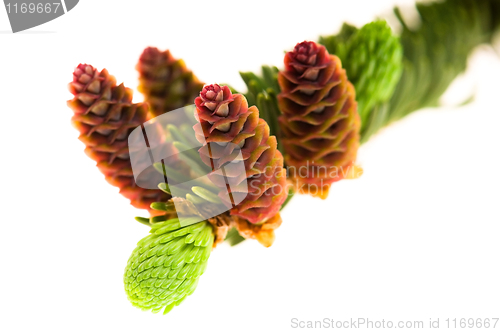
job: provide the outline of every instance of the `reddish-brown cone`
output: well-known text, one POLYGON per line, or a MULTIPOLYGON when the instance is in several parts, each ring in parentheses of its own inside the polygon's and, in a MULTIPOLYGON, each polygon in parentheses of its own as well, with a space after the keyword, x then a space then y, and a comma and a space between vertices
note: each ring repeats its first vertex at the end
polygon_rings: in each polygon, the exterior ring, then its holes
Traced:
POLYGON ((128 136, 132 130, 147 120, 148 114, 147 104, 132 104, 132 91, 122 85, 116 86, 116 80, 104 69, 100 72, 90 65, 80 64, 74 71, 73 80, 69 85, 70 92, 74 95, 73 99, 68 101, 68 105, 74 112, 72 123, 80 133, 79 140, 86 145, 85 152, 92 159, 97 162, 97 166, 104 175, 107 181, 114 186, 119 188, 122 195, 129 199, 134 207, 141 209, 147 209, 153 212, 149 207, 152 202, 169 200, 170 196, 158 189, 146 189, 136 186, 131 166, 128 147, 128 136))
POLYGON ((278 119, 282 133, 282 142, 285 152, 285 161, 289 169, 289 178, 300 192, 326 198, 330 184, 345 178, 357 177, 353 173, 359 170, 354 165, 359 144, 359 135, 360 121, 357 111, 354 87, 348 80, 339 58, 328 53, 324 47, 313 42, 305 42, 296 45, 293 51, 286 53, 284 61, 285 69, 278 74, 278 80, 281 90, 277 100, 282 114, 278 119))
POLYGON ((254 106, 249 108, 245 96, 238 94, 232 94, 228 87, 215 84, 206 86, 195 100, 199 125, 194 127, 198 139, 204 146, 199 150, 203 161, 214 170, 210 178, 222 191, 226 190, 234 197, 244 195, 243 200, 230 210, 231 215, 239 217, 253 224, 262 223, 276 216, 287 196, 286 173, 283 167, 283 157, 277 149, 277 141, 275 136, 269 136, 269 127, 265 121, 259 118, 259 110, 254 106), (241 148, 241 156, 244 163, 245 173, 232 174, 229 170, 224 179, 217 171, 229 161, 236 145, 241 148), (239 185, 244 184, 246 179, 245 190, 239 191, 239 185), (226 181, 231 184, 230 190, 226 186, 226 181))
POLYGON ((197 78, 186 66, 183 60, 178 60, 174 58, 168 50, 162 52, 156 48, 148 47, 143 52, 136 67, 139 73, 139 85, 138 89, 144 96, 145 100, 151 107, 151 112, 153 116, 157 116, 178 108, 191 104, 204 85, 197 78))

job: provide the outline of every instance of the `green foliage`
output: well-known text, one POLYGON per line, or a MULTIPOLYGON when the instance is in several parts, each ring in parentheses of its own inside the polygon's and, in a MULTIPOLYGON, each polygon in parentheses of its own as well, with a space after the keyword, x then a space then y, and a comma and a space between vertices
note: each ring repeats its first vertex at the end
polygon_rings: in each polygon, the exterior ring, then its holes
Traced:
POLYGON ((236 228, 231 228, 228 232, 225 239, 231 246, 234 246, 246 240, 244 239, 239 233, 236 228))
MULTIPOLYGON (((270 134, 276 136, 279 143, 279 134, 278 117, 280 113, 277 101, 277 96, 280 92, 280 88, 277 80, 277 76, 279 71, 277 67, 262 66, 262 75, 259 76, 251 72, 240 72, 240 75, 247 86, 248 90, 246 94, 244 94, 248 102, 249 106, 255 105, 259 110, 259 116, 267 122, 270 128, 270 134)), ((278 144, 278 149, 283 153, 280 144, 278 144)))
POLYGON ((388 117, 386 123, 397 120, 416 110, 426 107, 437 106, 439 99, 454 79, 465 70, 468 56, 473 48, 483 42, 489 41, 494 28, 491 24, 490 7, 494 2, 489 0, 450 0, 442 2, 427 4, 421 3, 417 4, 417 9, 420 15, 421 23, 417 29, 411 29, 403 18, 399 9, 395 8, 395 14, 403 26, 403 30, 400 38, 404 49, 404 71, 396 90, 389 103, 388 117))
POLYGON ((128 298, 134 306, 144 310, 150 310, 156 313, 162 310, 164 314, 168 313, 174 306, 178 305, 189 295, 195 291, 200 276, 204 273, 213 244, 214 238, 212 227, 206 220, 183 228, 177 218, 151 224, 151 234, 139 241, 128 262, 124 277, 125 288, 128 298))
POLYGON ((340 31, 337 35, 323 36, 320 37, 318 42, 326 47, 326 48, 330 54, 346 54, 346 43, 353 34, 357 33, 358 29, 354 26, 344 23, 340 31))
POLYGON ((402 70, 402 60, 403 50, 399 41, 385 21, 378 20, 367 24, 358 30, 348 25, 344 25, 341 31, 338 35, 320 38, 320 43, 324 43, 330 54, 336 54, 341 60, 349 79, 355 87, 359 113, 362 121, 361 136, 366 138, 366 133, 375 131, 383 121, 385 107, 378 106, 390 99, 401 76, 402 70))

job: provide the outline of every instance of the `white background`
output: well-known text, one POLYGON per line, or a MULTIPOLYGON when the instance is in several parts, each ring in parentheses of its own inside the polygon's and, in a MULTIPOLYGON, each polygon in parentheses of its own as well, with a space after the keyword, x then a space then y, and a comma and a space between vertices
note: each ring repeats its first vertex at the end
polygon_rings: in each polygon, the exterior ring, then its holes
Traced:
MULTIPOLYGON (((11 34, 5 10, 0 8, 0 119, 1 178, 0 275, 0 331, 291 331, 291 319, 307 320, 365 318, 376 320, 421 320, 455 318, 500 317, 500 203, 499 108, 500 60, 487 46, 473 53, 467 74, 455 82, 444 98, 449 106, 461 102, 475 89, 477 100, 466 107, 423 110, 383 130, 359 151, 359 161, 366 172, 360 180, 337 183, 326 201, 297 196, 282 214, 284 221, 274 245, 268 250, 252 240, 236 247, 217 247, 195 293, 166 316, 141 311, 128 304, 121 279, 129 255, 148 229, 132 219, 146 213, 133 209, 103 177, 83 152, 84 147, 70 121, 72 112, 65 104, 71 97, 66 87, 75 66, 82 62, 106 69, 132 89, 138 85, 134 67, 143 48, 150 45, 171 50, 175 57, 182 57, 199 78, 206 82, 228 82, 242 90, 244 86, 238 75, 238 70, 257 70, 261 64, 281 65, 284 53, 302 40, 316 40, 320 34, 335 33, 344 20, 360 25, 389 10, 396 1, 254 1, 246 3, 161 1, 105 1, 85 0, 61 18, 22 33, 11 34)), ((136 93, 134 100, 141 101, 143 97, 136 93)))

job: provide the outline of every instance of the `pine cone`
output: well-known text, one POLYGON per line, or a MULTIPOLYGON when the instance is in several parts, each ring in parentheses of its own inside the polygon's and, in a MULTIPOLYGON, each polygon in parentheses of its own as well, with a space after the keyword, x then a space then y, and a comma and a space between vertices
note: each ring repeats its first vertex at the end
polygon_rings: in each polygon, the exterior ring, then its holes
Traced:
POLYGON ((360 121, 357 113, 354 88, 349 81, 338 57, 329 54, 324 47, 313 42, 303 42, 296 45, 294 51, 285 54, 285 68, 277 77, 282 91, 278 96, 278 103, 283 114, 278 118, 282 133, 282 143, 286 152, 285 161, 289 169, 289 177, 300 192, 326 198, 331 183, 351 176, 359 144, 359 133, 360 121))
POLYGON ((276 215, 287 196, 286 173, 283 167, 283 157, 277 149, 277 141, 275 136, 269 136, 269 127, 265 121, 259 118, 259 112, 256 106, 249 107, 245 98, 242 94, 232 94, 228 87, 215 84, 206 86, 195 100, 197 115, 200 123, 194 128, 198 139, 204 146, 199 150, 202 160, 214 170, 209 176, 213 183, 221 189, 220 197, 228 207, 233 206, 227 197, 234 197, 242 201, 230 210, 231 215, 240 217, 252 223, 262 223, 276 215), (245 170, 244 174, 231 174, 231 166, 225 166, 234 152, 234 145, 240 146, 245 170), (247 178, 247 192, 237 187, 247 178), (219 176, 222 165, 227 172, 226 176, 219 176), (229 190, 226 186, 226 180, 231 186, 229 190))
POLYGON ((168 50, 161 52, 157 48, 147 47, 143 52, 136 67, 139 73, 139 85, 138 90, 144 94, 145 100, 151 107, 151 112, 155 117, 170 111, 193 103, 194 99, 202 88, 204 86, 185 65, 184 60, 175 60, 168 50))
POLYGON ((86 146, 85 152, 92 159, 97 162, 97 166, 104 175, 107 181, 114 186, 120 188, 120 193, 131 201, 132 205, 137 208, 150 210, 150 203, 157 201, 166 201, 171 197, 160 190, 144 189, 136 185, 131 167, 127 138, 132 130, 147 120, 148 113, 147 104, 132 104, 132 91, 122 85, 116 86, 116 80, 104 69, 100 72, 89 65, 80 64, 74 71, 73 80, 69 85, 69 90, 75 97, 67 103, 74 112, 72 122, 81 134, 79 138, 86 146))
POLYGON ((182 228, 178 219, 172 219, 151 224, 151 234, 140 241, 128 261, 124 277, 125 289, 128 298, 134 306, 144 310, 151 310, 156 313, 163 309, 166 315, 174 306, 178 305, 189 295, 195 291, 199 278, 205 270, 212 248, 214 239, 213 228, 207 221, 201 222, 182 228))

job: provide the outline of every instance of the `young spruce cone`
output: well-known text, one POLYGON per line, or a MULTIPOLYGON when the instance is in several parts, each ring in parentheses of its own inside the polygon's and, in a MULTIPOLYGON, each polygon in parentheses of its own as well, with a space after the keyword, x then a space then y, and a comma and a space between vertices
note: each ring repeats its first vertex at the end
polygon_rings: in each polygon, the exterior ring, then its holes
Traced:
POLYGON ((353 84, 356 90, 358 109, 362 124, 361 134, 368 136, 380 128, 384 114, 375 114, 379 111, 373 108, 379 104, 388 101, 391 97, 401 76, 403 67, 402 59, 403 49, 398 37, 393 34, 391 29, 385 21, 379 20, 367 24, 353 34, 346 44, 345 51, 337 54, 343 63, 349 79, 353 84))
POLYGON ((148 114, 147 104, 132 104, 132 91, 122 85, 116 86, 116 80, 104 69, 100 72, 90 65, 81 64, 74 70, 73 81, 69 85, 70 92, 74 95, 73 99, 68 101, 68 105, 74 112, 72 122, 80 133, 79 139, 86 145, 85 152, 92 159, 97 162, 97 166, 104 175, 107 181, 114 186, 119 188, 121 194, 130 200, 132 205, 137 208, 150 210, 150 203, 157 201, 166 201, 171 197, 160 190, 145 189, 136 186, 131 166, 128 147, 128 136, 132 130, 147 120, 148 114))
MULTIPOLYGON (((230 210, 231 215, 239 217, 253 224, 263 223, 277 215, 281 206, 287 197, 286 173, 283 167, 283 157, 277 149, 277 141, 275 136, 269 136, 269 127, 265 121, 259 118, 259 110, 254 106, 249 108, 245 97, 240 94, 232 94, 229 87, 212 84, 204 87, 199 96, 195 100, 197 117, 201 123, 194 128, 198 139, 204 145, 200 150, 201 156, 205 163, 213 169, 211 179, 225 194, 229 192, 231 197, 245 195, 242 201, 230 210), (240 147, 246 172, 242 174, 231 174, 230 166, 224 167, 227 172, 225 177, 219 176, 217 171, 229 161, 229 157, 234 151, 235 144, 240 147), (248 194, 244 190, 239 192, 238 185, 247 179, 248 194), (226 181, 230 182, 231 188, 226 189, 226 181)), ((229 207, 232 203, 227 201, 227 195, 219 195, 229 207)))
POLYGON ((148 47, 143 52, 136 67, 139 73, 139 85, 138 89, 144 96, 145 100, 151 107, 151 112, 155 117, 170 111, 193 103, 194 99, 202 88, 203 85, 186 66, 183 60, 175 60, 168 50, 162 52, 156 48, 148 47))
POLYGON ((151 310, 156 313, 162 310, 164 314, 168 313, 174 306, 178 305, 189 295, 195 291, 199 278, 205 271, 214 241, 213 229, 209 222, 205 221, 182 227, 178 219, 175 218, 152 224, 150 235, 140 240, 137 246, 128 261, 124 277, 125 289, 128 298, 133 305, 144 310, 151 310))
POLYGON ((359 144, 359 135, 360 121, 358 113, 354 87, 349 81, 338 57, 329 54, 324 47, 313 42, 305 41, 296 45, 293 51, 287 53, 284 60, 285 69, 278 74, 278 81, 282 92, 278 95, 278 101, 282 114, 279 118, 279 123, 282 133, 282 141, 285 151, 285 161, 289 169, 289 177, 300 192, 326 198, 330 186, 333 182, 354 176, 355 169, 354 164, 359 144))

